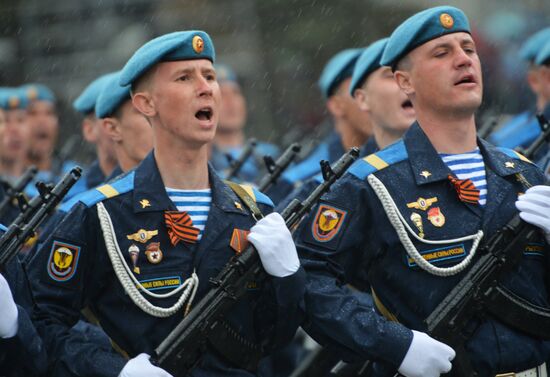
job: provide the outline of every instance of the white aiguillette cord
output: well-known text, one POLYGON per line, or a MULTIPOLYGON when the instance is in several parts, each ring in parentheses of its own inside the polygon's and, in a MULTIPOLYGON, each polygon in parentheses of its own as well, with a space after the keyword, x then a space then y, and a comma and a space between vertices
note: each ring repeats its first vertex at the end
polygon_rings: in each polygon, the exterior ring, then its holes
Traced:
POLYGON ((371 174, 367 178, 370 185, 378 197, 387 215, 390 222, 396 231, 400 240, 408 254, 420 268, 429 273, 438 276, 445 277, 455 275, 465 269, 470 263, 475 255, 479 244, 484 234, 481 229, 475 234, 454 239, 444 240, 428 240, 420 238, 410 227, 399 211, 393 199, 384 185, 378 178, 371 174), (407 231, 415 237, 420 242, 427 244, 439 245, 473 240, 472 246, 470 251, 465 259, 457 265, 450 267, 436 267, 423 258, 414 245, 407 233, 407 231))
POLYGON ((137 280, 127 264, 121 251, 115 235, 114 227, 110 216, 102 202, 97 203, 97 211, 104 238, 107 251, 116 275, 123 287, 125 291, 134 303, 143 311, 152 316, 162 318, 169 317, 177 312, 187 303, 186 313, 188 311, 198 288, 199 280, 195 272, 180 286, 169 293, 161 294, 156 294, 148 290, 137 280), (141 291, 152 297, 161 299, 173 296, 183 290, 183 292, 174 305, 168 308, 159 307, 152 304, 139 292, 141 291))

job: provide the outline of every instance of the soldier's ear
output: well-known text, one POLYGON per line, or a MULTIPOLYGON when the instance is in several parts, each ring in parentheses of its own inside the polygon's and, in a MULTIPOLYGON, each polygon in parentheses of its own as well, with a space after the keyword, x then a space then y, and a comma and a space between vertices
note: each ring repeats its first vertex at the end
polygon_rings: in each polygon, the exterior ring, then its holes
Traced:
POLYGON ((333 117, 337 118, 341 117, 344 112, 340 96, 336 95, 333 95, 326 101, 326 105, 329 111, 333 117))
POLYGON ((133 93, 132 98, 132 102, 134 107, 142 114, 146 117, 150 118, 156 115, 156 109, 154 101, 150 93, 145 91, 133 93))
POLYGON ((122 141, 122 136, 119 122, 116 118, 112 117, 109 117, 101 119, 101 127, 103 127, 104 132, 108 135, 110 139, 117 143, 122 141))
POLYGON ((354 99, 356 102, 361 111, 367 112, 370 111, 370 104, 369 97, 366 91, 362 88, 359 88, 354 90, 354 99))
POLYGON ((410 72, 406 71, 396 70, 394 73, 394 77, 397 83, 400 88, 405 94, 410 95, 414 94, 414 88, 412 84, 410 73, 410 72))

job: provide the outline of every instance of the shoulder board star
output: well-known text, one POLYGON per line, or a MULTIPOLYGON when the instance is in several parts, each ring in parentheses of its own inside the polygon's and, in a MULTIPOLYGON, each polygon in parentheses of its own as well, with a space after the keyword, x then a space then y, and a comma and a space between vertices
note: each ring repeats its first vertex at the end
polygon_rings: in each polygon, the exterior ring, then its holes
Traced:
POLYGON ((139 203, 141 204, 142 208, 150 207, 151 205, 149 201, 150 200, 145 199, 141 199, 139 203))
POLYGON ((505 167, 510 168, 514 168, 515 166, 516 165, 512 162, 509 161, 505 162, 505 167))

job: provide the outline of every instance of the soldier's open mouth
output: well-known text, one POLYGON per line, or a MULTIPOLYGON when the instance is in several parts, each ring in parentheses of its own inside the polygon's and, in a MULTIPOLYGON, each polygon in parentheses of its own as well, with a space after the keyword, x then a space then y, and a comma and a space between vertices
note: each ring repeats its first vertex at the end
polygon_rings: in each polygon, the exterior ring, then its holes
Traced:
POLYGON ((466 84, 470 83, 474 83, 476 82, 473 75, 469 74, 470 75, 463 76, 459 81, 455 83, 455 85, 466 84))
POLYGON ((411 102, 410 100, 406 100, 401 104, 403 105, 401 105, 403 109, 411 109, 413 107, 411 102))
POLYGON ((212 109, 209 107, 205 107, 198 111, 195 115, 196 118, 200 120, 211 120, 212 116, 212 109))

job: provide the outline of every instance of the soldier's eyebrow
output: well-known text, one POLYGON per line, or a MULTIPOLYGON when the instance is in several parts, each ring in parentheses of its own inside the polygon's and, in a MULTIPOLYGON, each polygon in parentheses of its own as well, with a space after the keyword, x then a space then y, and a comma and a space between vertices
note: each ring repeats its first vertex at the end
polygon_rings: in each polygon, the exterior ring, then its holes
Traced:
POLYGON ((189 74, 193 72, 195 70, 192 68, 180 68, 175 71, 173 75, 176 76, 178 76, 182 74, 189 74))

